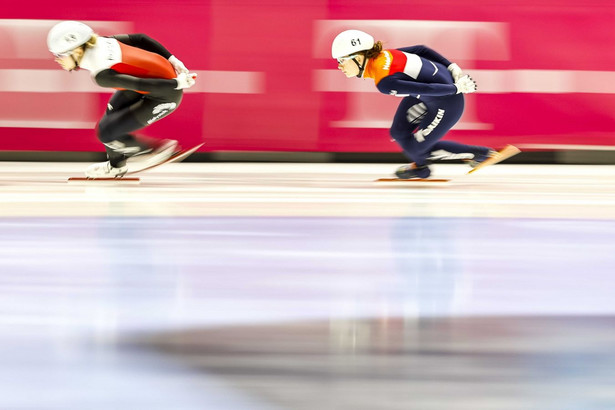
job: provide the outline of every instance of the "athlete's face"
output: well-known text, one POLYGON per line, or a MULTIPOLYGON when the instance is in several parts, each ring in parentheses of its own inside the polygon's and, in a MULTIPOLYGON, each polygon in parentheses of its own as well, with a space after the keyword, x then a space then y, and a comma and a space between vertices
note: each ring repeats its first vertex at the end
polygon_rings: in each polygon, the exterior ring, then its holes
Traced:
POLYGON ((83 55, 83 49, 79 48, 72 51, 71 53, 63 55, 59 55, 55 56, 55 60, 64 70, 71 71, 77 69, 77 64, 81 59, 83 55))
POLYGON ((352 60, 354 59, 361 65, 363 64, 364 56, 362 55, 353 55, 355 56, 344 57, 338 59, 338 67, 348 78, 355 77, 359 74, 359 66, 352 60))
POLYGON ((75 69, 76 68, 76 64, 75 62, 70 55, 67 55, 63 56, 56 56, 55 60, 64 70, 71 71, 75 69))

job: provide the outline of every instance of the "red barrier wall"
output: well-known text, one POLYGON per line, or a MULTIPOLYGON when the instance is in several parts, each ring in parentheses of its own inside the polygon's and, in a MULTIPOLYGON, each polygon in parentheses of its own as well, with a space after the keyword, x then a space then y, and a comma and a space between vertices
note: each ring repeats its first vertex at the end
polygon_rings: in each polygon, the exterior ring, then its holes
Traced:
POLYGON ((187 145, 206 140, 206 150, 399 151, 389 140, 387 129, 399 99, 377 93, 371 80, 346 79, 329 56, 331 39, 341 30, 352 28, 367 30, 391 48, 426 43, 456 62, 477 80, 480 93, 467 97, 467 110, 462 120, 450 134, 451 139, 493 146, 514 143, 536 148, 563 145, 615 145, 615 8, 611 0, 590 0, 580 3, 570 0, 460 1, 394 1, 254 0, 146 1, 89 3, 66 0, 60 3, 35 0, 5 4, 0 15, 0 146, 1 150, 102 151, 93 129, 111 94, 93 84, 87 72, 67 73, 58 68, 45 48, 46 31, 58 20, 71 19, 89 22, 100 35, 143 31, 162 42, 200 76, 198 84, 188 91, 180 108, 173 115, 148 128, 145 134, 178 139, 187 145))

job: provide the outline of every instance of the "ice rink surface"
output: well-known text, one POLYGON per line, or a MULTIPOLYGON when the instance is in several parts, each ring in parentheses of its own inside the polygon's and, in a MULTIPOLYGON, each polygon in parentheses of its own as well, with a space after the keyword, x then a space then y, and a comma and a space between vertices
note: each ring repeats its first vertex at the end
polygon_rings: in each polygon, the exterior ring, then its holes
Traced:
POLYGON ((0 409, 418 409, 490 409, 584 410, 615 409, 615 166, 497 165, 466 176, 466 166, 435 164, 433 177, 452 179, 447 183, 380 185, 372 181, 391 174, 395 164, 175 163, 141 174, 139 184, 89 182, 68 184, 67 177, 80 176, 88 163, 0 163, 0 409))

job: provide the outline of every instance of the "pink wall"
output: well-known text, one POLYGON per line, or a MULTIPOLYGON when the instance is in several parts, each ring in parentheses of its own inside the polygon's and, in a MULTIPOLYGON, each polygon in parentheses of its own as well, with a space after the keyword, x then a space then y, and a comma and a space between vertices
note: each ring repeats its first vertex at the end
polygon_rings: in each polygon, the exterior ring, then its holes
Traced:
POLYGON ((57 20, 74 19, 89 22, 101 35, 128 32, 144 32, 158 39, 199 75, 199 83, 188 92, 178 112, 147 129, 149 135, 179 139, 185 145, 206 141, 206 150, 399 151, 389 140, 387 128, 400 99, 376 93, 372 80, 345 79, 329 56, 330 42, 337 32, 350 27, 369 31, 391 48, 424 43, 442 52, 476 78, 481 93, 468 96, 466 115, 449 136, 454 139, 498 147, 507 142, 538 148, 559 145, 615 145, 615 7, 612 0, 590 0, 580 3, 571 0, 459 1, 278 0, 121 1, 94 3, 66 0, 60 3, 37 0, 5 4, 0 14, 0 146, 0 150, 102 151, 93 130, 110 94, 92 84, 87 72, 67 73, 55 65, 45 47, 46 32, 57 20))

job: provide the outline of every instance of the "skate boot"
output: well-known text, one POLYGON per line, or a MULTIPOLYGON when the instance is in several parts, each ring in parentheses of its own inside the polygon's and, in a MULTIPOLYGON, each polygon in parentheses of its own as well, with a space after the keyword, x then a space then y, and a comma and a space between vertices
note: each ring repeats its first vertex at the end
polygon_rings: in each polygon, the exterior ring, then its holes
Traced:
POLYGON ((487 152, 483 154, 479 154, 475 155, 473 159, 469 160, 468 163, 469 164, 471 168, 475 168, 483 162, 492 157, 497 156, 498 152, 490 148, 487 152))
POLYGON ((118 167, 111 166, 110 160, 105 162, 97 163, 89 166, 84 173, 87 178, 120 178, 128 171, 128 167, 126 165, 118 167))
POLYGON ((429 177, 431 173, 430 168, 426 165, 417 167, 415 163, 411 163, 406 165, 405 165, 398 168, 395 173, 396 177, 400 179, 424 179, 429 177))
POLYGON ((129 157, 126 162, 128 163, 131 172, 133 172, 154 166, 164 162, 177 152, 178 148, 178 142, 175 140, 162 140, 159 145, 148 149, 129 157))

